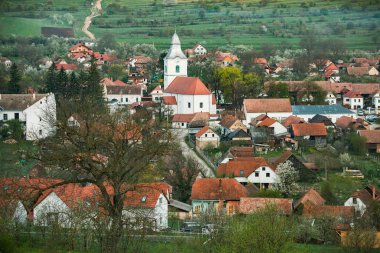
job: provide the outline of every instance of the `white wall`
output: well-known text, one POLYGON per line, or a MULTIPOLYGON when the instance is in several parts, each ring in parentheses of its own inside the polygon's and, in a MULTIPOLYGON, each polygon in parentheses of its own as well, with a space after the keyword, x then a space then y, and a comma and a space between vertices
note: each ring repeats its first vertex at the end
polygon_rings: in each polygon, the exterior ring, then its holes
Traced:
POLYGON ((355 207, 355 211, 357 211, 361 213, 361 215, 363 214, 366 208, 366 205, 358 198, 356 198, 357 204, 354 204, 353 201, 353 197, 350 197, 344 204, 344 206, 351 206, 355 207))
POLYGON ((56 103, 55 99, 54 94, 50 94, 35 103, 31 106, 27 108, 24 112, 26 120, 26 140, 34 140, 47 137, 52 135, 55 133, 56 113, 56 103))
POLYGON ((267 183, 272 184, 277 182, 277 176, 273 170, 269 167, 265 166, 261 167, 260 167, 254 172, 250 175, 248 177, 248 182, 255 183, 267 183), (255 176, 255 172, 259 172, 259 176, 257 177, 255 176), (265 173, 269 173, 270 175, 268 178, 265 173))
POLYGON ((15 113, 18 113, 19 115, 19 121, 24 122, 26 121, 26 118, 23 112, 23 111, 6 110, 2 111, 0 111, 0 121, 4 120, 4 114, 8 115, 7 116, 7 120, 11 120, 15 119, 15 113))
POLYGON ((154 209, 154 217, 156 220, 157 228, 160 229, 166 229, 168 226, 168 202, 167 200, 162 193, 161 193, 154 209), (160 202, 161 199, 161 204, 160 202))
POLYGON ((280 122, 288 117, 293 114, 290 112, 276 112, 264 113, 266 112, 258 113, 247 113, 244 106, 245 119, 246 117, 245 123, 248 128, 250 127, 249 122, 250 124, 251 120, 262 114, 267 114, 267 116, 276 120, 280 121, 280 122))
MULTIPOLYGON (((333 123, 335 123, 337 119, 343 116, 351 117, 356 118, 356 114, 319 114, 325 116, 330 119, 333 123)), ((307 121, 314 117, 317 114, 293 114, 296 116, 302 118, 306 121, 307 121)))
POLYGON ((47 218, 49 213, 58 213, 58 223, 63 227, 70 227, 71 223, 69 218, 70 210, 68 206, 53 192, 51 192, 48 196, 37 205, 34 209, 34 224, 37 225, 42 226, 46 226, 48 225, 47 218))
POLYGON ((17 206, 14 213, 13 218, 13 219, 15 222, 25 224, 27 221, 27 211, 21 201, 18 201, 17 206))
POLYGON ((274 135, 279 135, 287 133, 287 128, 286 128, 281 124, 278 122, 277 122, 272 125, 270 126, 274 128, 274 135))
POLYGON ((166 89, 175 78, 175 77, 179 76, 186 77, 187 75, 187 59, 181 59, 177 57, 178 58, 172 59, 164 59, 164 89, 166 89), (180 70, 177 74, 176 69, 177 64, 180 68, 180 70))
POLYGON ((141 95, 123 94, 107 94, 107 96, 106 96, 108 101, 112 101, 112 99, 117 99, 118 103, 118 104, 127 105, 137 102, 141 102, 142 97, 141 95))
POLYGON ((355 109, 359 108, 357 107, 363 108, 363 100, 365 99, 361 98, 351 98, 343 97, 343 105, 350 105, 351 109, 355 109), (356 105, 356 108, 355 107, 356 105))
POLYGON ((173 110, 175 115, 176 114, 191 114, 199 112, 208 112, 211 114, 216 114, 216 106, 212 104, 212 95, 188 95, 176 94, 166 93, 163 95, 168 96, 174 96, 176 97, 177 105, 177 110, 173 110), (199 103, 203 103, 203 107, 201 108, 199 103), (190 103, 190 107, 189 109, 188 103, 190 103))

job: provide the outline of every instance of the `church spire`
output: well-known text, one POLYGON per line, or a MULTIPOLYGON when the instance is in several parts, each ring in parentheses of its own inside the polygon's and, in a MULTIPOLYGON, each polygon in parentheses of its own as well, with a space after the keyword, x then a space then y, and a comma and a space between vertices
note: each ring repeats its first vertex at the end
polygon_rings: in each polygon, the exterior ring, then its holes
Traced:
POLYGON ((167 55, 166 58, 171 59, 178 58, 176 57, 183 59, 187 59, 187 58, 182 51, 181 47, 181 43, 179 37, 175 31, 172 37, 171 46, 167 55))

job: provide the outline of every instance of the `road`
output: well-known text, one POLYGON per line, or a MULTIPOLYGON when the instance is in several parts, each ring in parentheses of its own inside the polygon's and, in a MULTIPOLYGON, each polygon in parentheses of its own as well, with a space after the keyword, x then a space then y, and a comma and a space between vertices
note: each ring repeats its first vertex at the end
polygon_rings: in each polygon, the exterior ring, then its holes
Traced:
POLYGON ((83 28, 82 26, 82 30, 90 39, 94 40, 96 39, 93 33, 91 33, 88 29, 91 23, 92 18, 99 16, 102 9, 101 5, 101 1, 103 0, 97 0, 95 4, 96 5, 91 8, 91 15, 86 17, 85 20, 83 28))
POLYGON ((200 158, 198 156, 193 149, 192 149, 186 144, 184 139, 187 134, 188 134, 188 130, 186 129, 172 129, 172 130, 179 142, 184 156, 187 157, 191 158, 198 162, 201 167, 203 174, 207 177, 215 177, 215 174, 213 170, 200 158))

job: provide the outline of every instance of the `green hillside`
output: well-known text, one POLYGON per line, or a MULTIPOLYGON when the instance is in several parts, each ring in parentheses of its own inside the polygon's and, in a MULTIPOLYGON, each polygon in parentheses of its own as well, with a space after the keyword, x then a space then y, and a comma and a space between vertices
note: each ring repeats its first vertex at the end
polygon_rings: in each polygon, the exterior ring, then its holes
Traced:
MULTIPOLYGON (((245 44, 258 48, 266 44, 282 45, 286 43, 296 48, 300 38, 308 29, 324 38, 336 38, 344 40, 349 48, 362 49, 373 49, 380 40, 380 0, 354 1, 321 1, 267 0, 255 1, 251 0, 231 1, 224 0, 202 1, 180 1, 176 4, 164 5, 162 1, 148 0, 102 0, 103 15, 94 19, 90 30, 98 38, 104 34, 111 33, 120 41, 133 43, 153 43, 159 48, 167 47, 168 39, 176 28, 186 48, 200 41, 210 48, 214 48, 231 44, 245 44)), ((77 37, 83 37, 81 30, 85 16, 89 15, 90 11, 91 1, 81 0, 49 0, 45 1, 29 0, 25 1, 17 0, 2 0, 0 4, 1 17, 0 30, 0 37, 6 37, 12 34, 19 36, 40 36, 39 26, 73 26, 77 37), (75 19, 71 23, 63 17, 68 13, 75 19)))

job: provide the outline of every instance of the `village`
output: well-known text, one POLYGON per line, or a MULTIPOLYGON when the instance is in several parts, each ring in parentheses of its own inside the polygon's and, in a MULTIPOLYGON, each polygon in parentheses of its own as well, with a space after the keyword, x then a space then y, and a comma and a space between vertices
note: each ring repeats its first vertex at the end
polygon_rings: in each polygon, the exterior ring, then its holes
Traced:
MULTIPOLYGON (((220 221, 204 222, 205 218, 213 213, 228 217, 246 215, 263 211, 272 206, 279 215, 300 217, 311 227, 318 229, 318 220, 330 216, 330 225, 319 230, 334 231, 334 237, 339 236, 337 244, 349 244, 348 235, 362 220, 369 219, 375 232, 370 248, 380 248, 379 203, 380 199, 380 101, 379 58, 353 58, 349 62, 325 60, 308 66, 307 74, 311 79, 293 81, 283 77, 292 72, 294 59, 286 59, 273 64, 263 57, 251 57, 250 67, 256 68, 254 74, 241 72, 243 60, 233 53, 220 51, 210 52, 199 43, 191 49, 182 49, 179 35, 174 32, 166 55, 157 59, 144 55, 135 55, 125 60, 116 54, 95 52, 93 42, 80 42, 69 48, 67 54, 60 57, 39 62, 39 68, 56 78, 53 87, 40 89, 25 86, 25 92, 1 92, 0 97, 0 119, 3 145, 17 145, 18 141, 40 142, 62 134, 56 121, 64 119, 66 137, 85 132, 87 137, 94 133, 111 139, 116 147, 120 141, 125 149, 133 146, 130 156, 136 155, 136 160, 127 162, 139 164, 139 148, 154 142, 159 147, 165 142, 157 137, 163 125, 169 130, 161 135, 170 134, 180 144, 175 152, 182 153, 184 159, 197 163, 193 172, 186 164, 176 172, 174 168, 159 178, 155 172, 133 182, 125 181, 127 189, 122 198, 122 215, 132 229, 143 228, 158 236, 164 231, 169 233, 213 235, 220 221), (103 95, 95 98, 106 103, 107 115, 127 114, 135 119, 145 112, 148 116, 139 127, 129 122, 114 126, 91 121, 83 114, 87 111, 86 101, 91 101, 91 107, 97 108, 96 102, 89 98, 81 100, 82 112, 59 111, 69 106, 59 102, 61 98, 74 94, 74 81, 85 71, 105 73, 116 63, 126 76, 114 79, 111 75, 102 75, 97 87, 103 95), (193 67, 204 63, 214 66, 217 74, 196 72, 193 67), (186 183, 171 185, 170 174, 180 173, 186 183), (374 78, 377 82, 360 82, 360 78, 374 78), (19 121, 21 130, 15 131, 13 121, 19 121), (147 138, 144 133, 153 129, 154 133, 147 138), (150 121, 160 121, 159 127, 150 121), (156 67, 161 60, 163 68, 156 67), (59 89, 59 85, 65 85, 65 90, 59 89)), ((69 228, 94 225, 91 217, 103 212, 101 203, 106 195, 115 196, 115 186, 106 180, 101 182, 104 188, 98 186, 96 173, 91 170, 91 177, 81 169, 86 162, 97 168, 112 168, 113 160, 108 151, 95 153, 96 147, 91 150, 77 150, 72 162, 79 169, 76 182, 54 176, 55 166, 35 162, 28 171, 14 178, 4 173, 1 179, 1 204, 14 222, 44 227, 55 226, 69 228), (79 211, 86 216, 79 223, 75 214, 79 211)), ((304 242, 332 243, 332 239, 321 232, 307 238, 304 242)), ((10 71, 17 71, 17 66, 9 59, 2 57, 1 64, 10 71)), ((60 139, 64 147, 68 141, 75 143, 75 138, 60 139)), ((162 166, 168 171, 171 158, 162 166)), ((27 164, 29 159, 26 155, 19 160, 27 164)), ((101 136, 95 142, 102 142, 101 136)))

